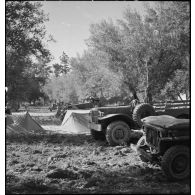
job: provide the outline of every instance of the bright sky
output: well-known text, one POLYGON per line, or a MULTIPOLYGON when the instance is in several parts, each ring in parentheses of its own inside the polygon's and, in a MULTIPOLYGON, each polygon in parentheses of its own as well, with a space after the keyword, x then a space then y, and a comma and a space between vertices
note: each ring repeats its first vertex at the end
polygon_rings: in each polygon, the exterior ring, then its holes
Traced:
POLYGON ((123 1, 95 1, 97 2, 91 1, 42 1, 43 7, 44 12, 49 14, 49 22, 46 23, 46 27, 48 34, 52 34, 57 43, 52 43, 50 42, 48 46, 52 54, 55 58, 53 62, 58 62, 61 55, 63 51, 70 57, 76 57, 77 53, 82 54, 85 48, 87 48, 85 44, 85 40, 89 37, 90 33, 89 31, 89 27, 91 23, 98 23, 105 18, 106 20, 110 18, 114 20, 122 18, 122 14, 125 9, 129 6, 133 9, 137 9, 139 12, 143 13, 144 9, 143 2, 133 1, 132 2, 128 1, 127 2, 123 1))

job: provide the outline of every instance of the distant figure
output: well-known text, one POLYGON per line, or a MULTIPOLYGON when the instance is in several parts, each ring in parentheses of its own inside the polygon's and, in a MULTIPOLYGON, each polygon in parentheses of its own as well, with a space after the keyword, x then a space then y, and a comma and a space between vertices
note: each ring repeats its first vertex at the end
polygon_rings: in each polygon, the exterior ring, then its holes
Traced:
POLYGON ((94 97, 90 97, 90 102, 95 106, 93 107, 97 107, 99 105, 100 99, 96 96, 92 96, 94 97))
POLYGON ((133 108, 133 110, 138 103, 139 105, 139 101, 137 99, 133 99, 131 102, 131 104, 133 108))
POLYGON ((132 105, 132 109, 134 109, 136 105, 140 103, 139 99, 135 91, 133 94, 133 97, 130 103, 132 105))
POLYGON ((95 92, 91 92, 91 95, 85 98, 86 101, 88 101, 93 104, 93 107, 95 107, 99 106, 100 102, 100 98, 97 96, 95 92))

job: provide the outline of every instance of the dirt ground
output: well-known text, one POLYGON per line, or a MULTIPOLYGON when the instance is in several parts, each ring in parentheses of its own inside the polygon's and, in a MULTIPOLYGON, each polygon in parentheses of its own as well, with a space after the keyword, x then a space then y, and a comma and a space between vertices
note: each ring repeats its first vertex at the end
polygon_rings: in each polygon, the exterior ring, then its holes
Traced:
MULTIPOLYGON (((112 147, 108 146, 106 142, 100 142, 94 141, 90 135, 84 134, 74 134, 68 133, 62 134, 58 131, 48 131, 46 135, 16 136, 6 136, 6 193, 13 194, 83 194, 81 193, 94 194, 122 193, 127 194, 167 194, 190 193, 190 179, 178 182, 171 182, 167 180, 159 166, 142 162, 134 150, 129 146, 120 146, 112 147)), ((52 115, 46 114, 45 116, 39 112, 39 115, 34 114, 33 118, 43 126, 47 126, 52 130, 52 126, 60 129, 60 121, 52 115)))

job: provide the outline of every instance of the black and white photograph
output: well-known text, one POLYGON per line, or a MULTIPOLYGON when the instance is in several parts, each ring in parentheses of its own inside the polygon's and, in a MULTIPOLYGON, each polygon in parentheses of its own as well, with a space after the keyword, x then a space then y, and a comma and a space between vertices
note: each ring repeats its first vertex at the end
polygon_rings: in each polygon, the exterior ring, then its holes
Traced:
POLYGON ((4 122, 5 152, 5 177, 4 194, 191 194, 191 66, 191 1, 45 1, 4 1, 4 22, 5 34, 0 34, 4 40, 5 68, 5 81, 3 85, 5 100, 5 117, 4 122))

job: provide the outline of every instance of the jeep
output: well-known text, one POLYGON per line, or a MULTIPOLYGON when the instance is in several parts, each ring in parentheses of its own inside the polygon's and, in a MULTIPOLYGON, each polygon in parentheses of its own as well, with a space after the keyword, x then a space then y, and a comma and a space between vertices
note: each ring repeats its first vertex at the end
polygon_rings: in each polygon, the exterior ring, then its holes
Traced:
POLYGON ((163 171, 167 177, 171 180, 179 180, 187 178, 190 174, 190 124, 189 119, 178 119, 174 117, 167 115, 161 115, 159 116, 150 116, 142 119, 143 124, 142 129, 144 133, 143 137, 137 142, 136 149, 142 161, 149 162, 160 165, 163 171))

